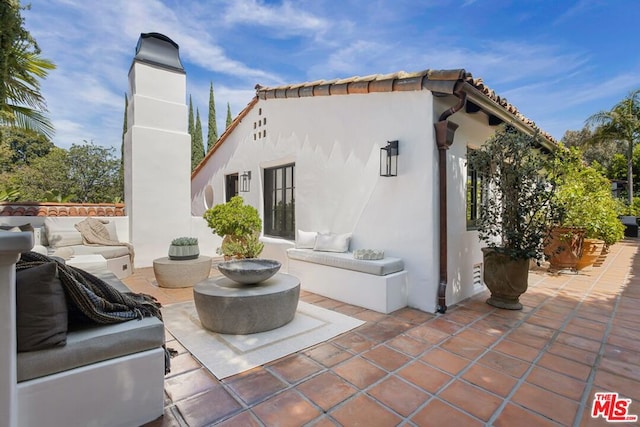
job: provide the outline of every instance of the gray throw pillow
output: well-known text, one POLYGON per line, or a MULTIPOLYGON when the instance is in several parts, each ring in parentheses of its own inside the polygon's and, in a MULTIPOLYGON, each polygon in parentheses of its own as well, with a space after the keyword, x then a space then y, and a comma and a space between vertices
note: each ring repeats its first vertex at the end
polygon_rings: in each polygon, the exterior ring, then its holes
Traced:
POLYGON ((17 338, 17 352, 31 351, 66 345, 68 325, 68 317, 66 299, 62 284, 57 276, 56 262, 50 262, 16 272, 16 316, 17 338))

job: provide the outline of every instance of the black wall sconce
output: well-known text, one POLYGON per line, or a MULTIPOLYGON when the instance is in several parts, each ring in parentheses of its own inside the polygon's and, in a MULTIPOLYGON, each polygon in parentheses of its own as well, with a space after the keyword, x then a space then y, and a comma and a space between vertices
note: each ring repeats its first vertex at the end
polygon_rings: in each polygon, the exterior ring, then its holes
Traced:
POLYGON ((398 143, 398 139, 393 141, 387 141, 387 146, 380 148, 380 176, 386 177, 390 177, 397 176, 398 143))
POLYGON ((250 191, 251 171, 246 171, 240 175, 241 182, 240 183, 240 192, 248 192, 250 191))

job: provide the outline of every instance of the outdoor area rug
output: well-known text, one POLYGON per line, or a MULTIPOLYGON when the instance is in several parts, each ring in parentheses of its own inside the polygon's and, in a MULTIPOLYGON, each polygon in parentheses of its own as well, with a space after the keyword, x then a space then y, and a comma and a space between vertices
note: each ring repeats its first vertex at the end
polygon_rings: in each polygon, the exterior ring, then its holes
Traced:
POLYGON ((269 362, 327 340, 362 325, 363 321, 329 310, 299 301, 296 315, 290 323, 274 330, 246 335, 232 335, 215 333, 202 328, 193 301, 172 304, 162 308, 162 312, 165 326, 174 337, 197 359, 219 379, 223 379, 269 362))

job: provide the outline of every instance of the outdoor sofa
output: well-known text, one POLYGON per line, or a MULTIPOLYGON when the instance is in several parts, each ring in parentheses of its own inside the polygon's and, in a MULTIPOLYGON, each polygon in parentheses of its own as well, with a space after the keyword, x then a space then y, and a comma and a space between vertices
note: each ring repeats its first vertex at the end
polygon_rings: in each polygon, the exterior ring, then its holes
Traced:
MULTIPOLYGON (((46 426, 55 427, 82 426, 138 426, 154 420, 162 415, 164 403, 164 377, 168 359, 164 346, 164 324, 148 310, 156 304, 120 312, 124 315, 109 315, 106 322, 91 321, 78 315, 78 308, 70 309, 69 301, 78 299, 70 295, 76 288, 63 285, 62 270, 68 268, 33 252, 35 239, 33 231, 0 232, 0 324, 0 340, 6 344, 0 348, 0 410, 9 425, 24 427, 46 426), (15 263, 19 258, 28 263, 18 268, 15 263)), ((82 270, 92 274, 88 280, 95 281, 94 275, 121 292, 130 291, 107 267, 107 261, 99 257, 95 264, 84 263, 82 270)), ((81 291, 92 302, 91 292, 81 291)))

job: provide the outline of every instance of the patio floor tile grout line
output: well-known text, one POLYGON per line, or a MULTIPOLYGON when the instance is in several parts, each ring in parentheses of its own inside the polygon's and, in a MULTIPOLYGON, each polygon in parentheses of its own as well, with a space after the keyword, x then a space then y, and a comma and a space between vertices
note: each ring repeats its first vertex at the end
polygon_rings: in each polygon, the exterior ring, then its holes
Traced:
MULTIPOLYGON (((582 307, 584 301, 591 293, 601 277, 606 273, 603 271, 591 280, 592 282, 588 289, 584 290, 582 296, 579 301, 570 313, 568 313, 561 326, 556 329, 543 348, 539 352, 537 356, 529 363, 529 367, 522 376, 516 383, 509 394, 505 398, 502 404, 496 409, 489 423, 493 423, 498 416, 499 416, 515 394, 528 377, 533 369, 537 366, 540 359, 546 354, 548 350, 555 342, 558 336, 577 315, 578 310, 582 307)), ((555 298, 561 290, 567 287, 577 276, 577 274, 570 278, 567 282, 555 291, 553 296, 550 296, 544 300, 544 303, 538 305, 530 314, 527 319, 535 312, 539 310, 551 299, 555 298)), ((573 422, 576 427, 575 420, 581 416, 582 408, 579 403, 577 412, 573 422)), ((591 385, 588 381, 585 384, 585 390, 591 385)))
MULTIPOLYGON (((591 287, 585 292, 576 306, 566 316, 561 326, 555 329, 552 335, 547 342, 538 352, 535 358, 530 362, 528 367, 521 377, 517 379, 516 383, 492 415, 488 423, 491 426, 502 412, 508 403, 510 403, 513 397, 532 372, 538 365, 539 360, 546 354, 548 350, 555 342, 558 336, 566 327, 571 320, 576 317, 576 313, 586 297, 595 284, 595 280, 591 287)), ((551 300, 555 299, 560 291, 568 286, 571 282, 575 281, 576 275, 569 278, 566 283, 556 290, 553 295, 549 295, 543 302, 536 306, 522 322, 518 326, 524 323, 543 307, 551 300)), ((511 334, 515 328, 511 328, 510 332, 504 338, 511 334)), ((528 408, 532 412, 537 413, 537 412, 528 408)))
MULTIPOLYGON (((414 410, 407 418, 410 418, 418 413, 432 401, 438 399, 459 410, 470 417, 491 426, 496 413, 504 407, 510 400, 510 395, 507 397, 500 396, 490 391, 469 382, 462 378, 470 369, 478 363, 481 358, 491 351, 504 340, 505 340, 511 331, 524 323, 548 301, 555 296, 549 295, 515 324, 509 328, 510 332, 502 335, 475 358, 469 359, 469 363, 449 380, 437 389, 434 393, 430 393, 432 396, 414 410), (460 380, 469 385, 504 400, 487 422, 484 421, 460 407, 439 397, 439 393, 444 390, 457 380, 460 380)), ((450 338, 454 337, 467 330, 473 330, 472 326, 482 320, 497 312, 500 310, 496 308, 485 313, 473 321, 465 325, 446 339, 436 344, 432 347, 414 358, 418 360, 434 348, 438 348, 449 353, 450 351, 441 347, 441 344, 450 338)), ((543 352, 541 348, 536 360, 540 358, 543 352)), ((515 383, 514 390, 518 388, 520 383, 515 383)), ((535 283, 540 284, 544 278, 535 283)), ((440 371, 450 374, 436 367, 440 371)), ((429 324, 428 320, 425 324, 429 324)), ((435 317, 440 319, 440 316, 435 317)))
MULTIPOLYGON (((254 411, 257 406, 288 391, 293 391, 321 413, 305 425, 312 425, 322 418, 330 422, 338 422, 329 412, 334 412, 359 396, 365 396, 401 419, 400 426, 416 426, 411 419, 432 402, 436 400, 459 411, 485 425, 492 425, 504 411, 509 403, 550 420, 547 416, 525 406, 512 402, 513 397, 527 380, 545 353, 569 360, 574 360, 562 353, 549 353, 549 348, 558 342, 560 334, 567 333, 581 338, 580 331, 566 332, 569 323, 578 318, 591 319, 601 325, 606 324, 594 362, 589 364, 590 369, 588 377, 584 382, 584 387, 572 426, 577 427, 583 421, 596 376, 605 354, 615 321, 619 314, 633 267, 622 276, 611 279, 609 264, 623 257, 623 252, 618 251, 602 270, 595 275, 587 278, 579 275, 567 276, 562 283, 547 274, 535 274, 537 280, 529 288, 539 290, 528 303, 522 317, 499 316, 508 326, 505 331, 497 334, 485 332, 490 325, 479 328, 473 326, 501 311, 495 308, 489 311, 467 307, 479 316, 470 321, 465 320, 466 313, 462 313, 454 323, 461 327, 440 341, 419 338, 407 334, 413 329, 430 324, 435 319, 447 320, 446 315, 439 315, 419 321, 406 318, 386 316, 410 325, 407 329, 390 338, 381 340, 374 339, 372 346, 363 350, 349 347, 349 343, 340 344, 333 341, 344 334, 316 345, 330 343, 350 357, 330 367, 308 356, 322 368, 294 382, 289 382, 274 368, 272 362, 261 367, 286 387, 270 393, 248 405, 234 390, 228 381, 213 378, 240 406, 230 414, 215 421, 216 425, 246 412, 261 425, 265 424, 254 411), (516 381, 505 397, 462 378, 476 365, 492 367, 479 361, 492 351, 497 351, 507 357, 522 360, 517 356, 495 350, 497 346, 506 341, 524 323, 553 331, 541 348, 515 341, 538 352, 532 360, 525 360, 528 366, 519 378, 513 377, 516 381), (436 349, 459 356, 457 352, 441 347, 444 343, 466 331, 498 337, 486 347, 480 343, 480 353, 470 360, 465 357, 466 365, 454 375, 422 359, 428 353, 436 349), (485 422, 462 407, 441 398, 440 394, 456 380, 503 400, 485 422), (331 373, 355 388, 355 393, 325 411, 298 389, 299 385, 325 373, 331 373), (392 377, 427 394, 426 399, 405 417, 369 393, 373 388, 392 377), (385 373, 382 377, 362 389, 337 373, 335 369, 355 357, 361 357, 385 373), (416 361, 451 376, 449 380, 432 393, 402 377, 399 372, 416 361), (373 360, 364 357, 364 353, 382 347, 395 351, 408 359, 394 370, 386 369, 373 360), (415 356, 411 348, 394 347, 388 344, 394 339, 404 335, 425 345, 415 356), (553 310, 543 318, 554 320, 563 319, 557 328, 552 322, 528 322, 546 306, 553 310), (613 301, 613 307, 608 313, 595 309, 590 309, 591 303, 605 298, 613 301), (567 296, 567 305, 557 298, 567 296), (620 278, 624 279, 622 285, 618 286, 620 278)), ((174 402, 169 397, 164 412, 171 413, 181 427, 190 427, 176 403, 199 396, 207 391, 174 402)), ((386 318, 366 320, 362 326, 378 323, 386 318)), ((542 386, 538 386, 547 394, 564 396, 542 386)), ((466 299, 452 308, 451 312, 465 306, 466 299)), ((359 328, 350 331, 365 339, 371 338, 358 332, 359 328)), ((631 256, 636 256, 639 252, 637 246, 631 256)), ((192 371, 179 372, 176 377, 192 371)), ((308 348, 293 354, 303 354, 308 348)), ((206 368, 196 359, 202 370, 206 368)), ((571 344, 565 344, 571 347, 581 349, 571 344)), ((329 309, 340 313, 335 307, 329 309)))
MULTIPOLYGON (((579 426, 589 398, 593 389, 593 384, 601 362, 604 355, 610 333, 613 327, 613 323, 619 307, 621 299, 621 295, 629 284, 629 272, 626 273, 623 288, 617 292, 614 306, 606 327, 596 359, 592 365, 590 373, 580 403, 577 415, 573 425, 575 427, 579 426)), ((619 256, 620 252, 617 252, 615 259, 619 256)), ((598 279, 594 280, 594 285, 597 283, 598 279)), ((600 278, 604 273, 603 271, 598 278, 600 278)))

